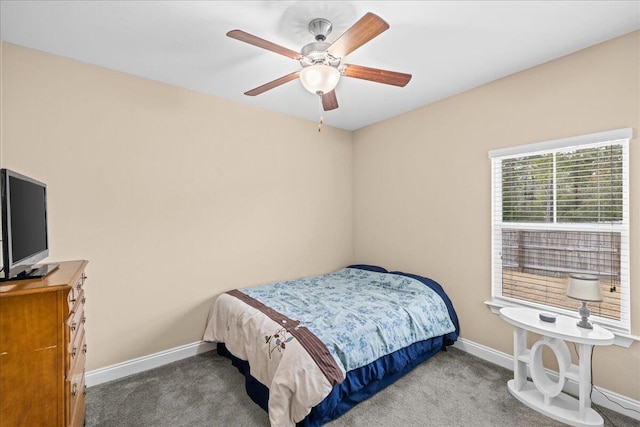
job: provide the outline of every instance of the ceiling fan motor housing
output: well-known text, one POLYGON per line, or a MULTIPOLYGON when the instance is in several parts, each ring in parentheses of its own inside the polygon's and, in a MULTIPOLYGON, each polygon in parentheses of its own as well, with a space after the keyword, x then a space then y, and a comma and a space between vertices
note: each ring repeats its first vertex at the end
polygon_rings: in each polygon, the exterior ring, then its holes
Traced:
POLYGON ((326 40, 326 36, 331 33, 332 29, 332 23, 326 19, 322 18, 316 18, 311 21, 308 26, 309 32, 314 35, 315 40, 319 42, 323 42, 326 40))

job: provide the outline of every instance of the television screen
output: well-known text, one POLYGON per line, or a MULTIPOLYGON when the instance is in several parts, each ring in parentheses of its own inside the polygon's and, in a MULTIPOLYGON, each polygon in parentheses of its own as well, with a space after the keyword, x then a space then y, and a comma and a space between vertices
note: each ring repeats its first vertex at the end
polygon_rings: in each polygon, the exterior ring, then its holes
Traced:
POLYGON ((10 226, 11 232, 11 251, 14 262, 19 262, 47 249, 46 214, 46 187, 13 176, 9 176, 9 204, 11 208, 10 226))
POLYGON ((2 280, 8 280, 24 278, 42 277, 51 271, 49 266, 35 266, 34 264, 48 256, 49 252, 47 225, 47 203, 46 184, 21 174, 5 169, 0 170, 1 186, 2 232, 3 269, 2 280))

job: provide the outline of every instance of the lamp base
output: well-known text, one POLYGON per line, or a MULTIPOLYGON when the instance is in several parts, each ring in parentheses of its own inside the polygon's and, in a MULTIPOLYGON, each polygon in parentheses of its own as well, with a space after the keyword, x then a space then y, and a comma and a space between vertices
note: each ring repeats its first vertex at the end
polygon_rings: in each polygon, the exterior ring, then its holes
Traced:
POLYGON ((580 327, 586 329, 593 329, 593 325, 589 322, 588 322, 587 318, 581 318, 583 319, 576 323, 578 327, 580 327))
POLYGON ((593 329, 593 325, 588 321, 588 318, 590 314, 590 311, 587 306, 587 302, 583 301, 580 303, 582 304, 579 310, 579 313, 581 317, 581 321, 577 322, 577 326, 586 329, 593 329))

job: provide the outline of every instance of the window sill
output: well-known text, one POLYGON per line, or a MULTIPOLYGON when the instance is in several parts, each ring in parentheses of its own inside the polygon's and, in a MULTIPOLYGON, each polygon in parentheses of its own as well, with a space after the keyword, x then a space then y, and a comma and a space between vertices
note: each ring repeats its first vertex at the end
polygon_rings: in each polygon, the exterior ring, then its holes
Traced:
MULTIPOLYGON (((617 330, 608 326, 605 327, 601 325, 612 332, 615 336, 613 344, 624 348, 628 348, 632 345, 634 341, 640 341, 640 336, 631 335, 631 334, 617 330)), ((527 306, 500 300, 492 299, 484 302, 494 314, 499 314, 500 309, 504 307, 525 307, 527 306)))

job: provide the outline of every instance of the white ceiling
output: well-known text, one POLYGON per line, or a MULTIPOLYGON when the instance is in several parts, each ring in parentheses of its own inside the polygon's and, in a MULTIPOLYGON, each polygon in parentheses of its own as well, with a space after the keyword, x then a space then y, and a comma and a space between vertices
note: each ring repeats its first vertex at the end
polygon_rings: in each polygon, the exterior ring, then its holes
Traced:
POLYGON ((332 42, 368 11, 388 21, 390 28, 348 56, 345 62, 413 74, 412 80, 403 88, 343 77, 336 90, 340 108, 323 113, 325 124, 348 130, 354 130, 408 111, 640 28, 640 1, 279 1, 0 1, 0 35, 4 41, 266 109, 315 121, 321 112, 318 97, 306 91, 298 81, 292 81, 255 97, 242 95, 248 90, 300 69, 299 63, 293 59, 226 37, 228 30, 239 29, 296 51, 314 39, 307 29, 308 22, 315 17, 330 19, 334 28, 327 41, 332 42))

